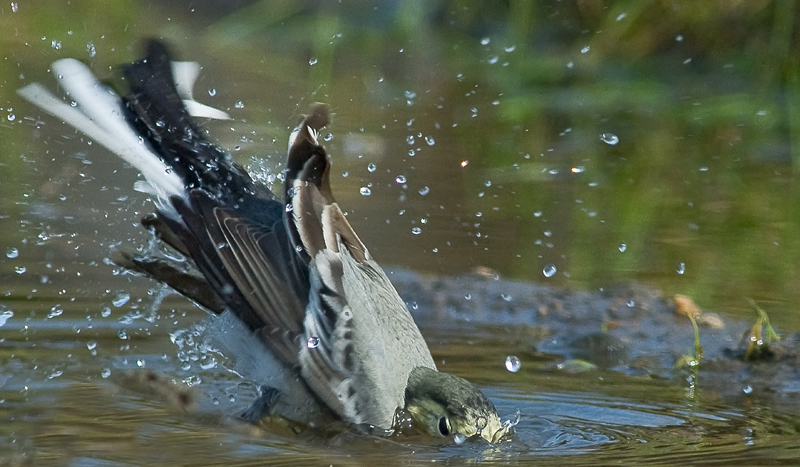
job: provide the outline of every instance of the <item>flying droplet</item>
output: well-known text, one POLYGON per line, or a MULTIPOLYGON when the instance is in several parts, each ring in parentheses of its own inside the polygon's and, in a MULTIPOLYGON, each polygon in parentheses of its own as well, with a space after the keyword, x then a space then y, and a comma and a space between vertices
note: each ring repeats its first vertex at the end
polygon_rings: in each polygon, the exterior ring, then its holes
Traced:
POLYGON ((417 235, 421 234, 422 233, 422 229, 419 227, 413 227, 411 230, 412 234, 417 235))
POLYGON ((369 163, 367 167, 368 171, 371 172, 375 172, 377 169, 377 167, 375 163, 369 163))
POLYGON ((420 189, 419 188, 419 193, 421 196, 425 196, 430 193, 430 188, 427 186, 425 186, 420 189))
MULTIPOLYGON (((12 310, 8 309, 4 309, 0 314, 0 327, 2 327, 8 320, 14 316, 14 312, 12 310)), ((4 306, 0 305, 0 308, 5 308, 4 306)))
POLYGON ((112 299, 112 303, 114 307, 120 307, 126 304, 130 299, 130 294, 123 291, 118 291, 112 299))
POLYGON ((312 337, 309 337, 306 344, 308 349, 313 349, 317 348, 320 344, 320 340, 319 338, 315 336, 310 336, 312 337))
POLYGON ((48 314, 47 319, 50 319, 61 315, 64 311, 63 307, 59 304, 55 304, 50 310, 50 313, 48 314))
POLYGON ((545 265, 542 272, 545 277, 549 278, 555 275, 557 271, 556 265, 552 264, 548 264, 546 265, 545 265))
POLYGON ((627 246, 625 242, 621 242, 618 248, 620 252, 625 252, 627 248, 627 246))
POLYGON ((407 182, 407 180, 405 176, 401 174, 396 177, 395 182, 398 184, 403 184, 407 182))
POLYGON ((619 143, 619 139, 615 134, 611 133, 604 133, 599 136, 600 140, 610 145, 615 145, 619 143))
POLYGON ((508 355, 505 361, 505 366, 508 371, 513 373, 518 372, 521 366, 521 360, 516 356, 508 355))
POLYGON ((19 251, 16 247, 12 247, 7 250, 6 255, 7 258, 12 259, 17 258, 19 255, 19 251))
POLYGON ((215 96, 217 92, 215 88, 210 88, 208 91, 209 96, 213 97, 215 96))
POLYGON ((313 57, 310 59, 309 60, 309 65, 312 66, 316 65, 318 63, 318 59, 313 57))
POLYGON ((370 196, 371 194, 371 189, 368 187, 365 186, 361 187, 359 191, 362 196, 370 196))
POLYGON ((676 268, 676 272, 680 275, 682 275, 684 274, 686 270, 686 266, 684 262, 679 262, 676 268))

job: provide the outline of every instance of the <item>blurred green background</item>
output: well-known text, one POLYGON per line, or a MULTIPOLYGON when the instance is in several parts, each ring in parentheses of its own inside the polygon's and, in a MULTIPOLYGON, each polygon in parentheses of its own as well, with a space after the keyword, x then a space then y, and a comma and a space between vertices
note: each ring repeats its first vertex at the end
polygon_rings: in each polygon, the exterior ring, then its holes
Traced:
MULTIPOLYGON (((177 57, 205 65, 196 93, 204 103, 230 110, 235 121, 207 123, 210 134, 269 181, 280 171, 289 128, 312 101, 329 101, 335 113, 327 144, 334 158, 334 190, 360 235, 380 262, 435 274, 459 274, 484 266, 508 278, 590 290, 638 280, 671 294, 689 294, 703 307, 749 317, 748 296, 764 306, 778 325, 800 328, 797 264, 800 247, 800 198, 793 168, 800 163, 800 83, 798 79, 798 4, 793 1, 460 1, 372 2, 272 1, 22 1, 0 7, 0 108, 0 170, 0 231, 5 246, 25 253, 1 258, 6 298, 30 295, 24 272, 60 258, 90 264, 100 276, 112 267, 100 264, 111 244, 134 247, 147 242, 130 215, 148 209, 144 196, 131 191, 132 170, 110 176, 120 165, 73 131, 20 100, 14 90, 32 81, 56 82, 47 72, 49 62, 66 56, 85 60, 102 78, 119 83, 115 66, 138 57, 143 36, 167 39, 177 57), (142 201, 110 207, 97 192, 105 187, 142 201), (64 240, 63 256, 53 252, 55 238, 64 240), (550 278, 543 273, 551 264, 557 271, 550 278)), ((69 279, 51 270, 48 283, 70 295, 69 279)))

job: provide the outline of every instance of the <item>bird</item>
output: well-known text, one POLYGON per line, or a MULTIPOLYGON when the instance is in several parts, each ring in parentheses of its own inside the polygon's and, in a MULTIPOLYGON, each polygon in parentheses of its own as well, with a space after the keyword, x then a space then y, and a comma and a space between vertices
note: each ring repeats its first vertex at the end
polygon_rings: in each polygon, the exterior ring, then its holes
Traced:
POLYGON ((370 433, 391 434, 403 413, 410 414, 413 426, 430 436, 480 438, 495 444, 511 430, 509 424, 502 422, 493 403, 477 386, 458 376, 438 371, 424 337, 397 291, 350 224, 332 192, 330 182, 331 158, 319 140, 320 131, 330 123, 330 109, 318 102, 289 135, 283 194, 279 195, 251 177, 231 156, 207 138, 195 118, 229 118, 225 113, 198 103, 191 96, 191 84, 174 78, 187 62, 173 62, 166 44, 154 38, 146 41, 144 58, 121 67, 129 90, 122 96, 98 80, 83 62, 73 59, 59 59, 50 67, 72 103, 68 104, 37 82, 17 90, 23 98, 78 129, 138 169, 144 177, 134 187, 153 196, 156 210, 141 221, 161 241, 187 258, 192 266, 189 272, 162 258, 126 255, 117 261, 128 269, 161 281, 213 313, 229 316, 253 338, 263 359, 273 362, 276 370, 263 373, 262 396, 241 415, 254 423, 266 415, 275 415, 313 427, 336 421, 370 433))

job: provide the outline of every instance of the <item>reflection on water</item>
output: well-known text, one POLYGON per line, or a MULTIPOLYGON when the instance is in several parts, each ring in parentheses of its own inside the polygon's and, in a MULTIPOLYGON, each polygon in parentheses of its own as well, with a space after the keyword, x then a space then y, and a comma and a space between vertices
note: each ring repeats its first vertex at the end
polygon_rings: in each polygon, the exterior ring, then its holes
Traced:
MULTIPOLYGON (((617 320, 619 309, 645 309, 646 300, 612 301, 615 284, 636 280, 666 292, 691 295, 702 307, 740 315, 723 331, 700 330, 709 354, 734 346, 752 312, 743 297, 752 297, 769 312, 790 344, 800 324, 796 279, 800 234, 792 141, 797 133, 792 51, 797 50, 793 2, 731 2, 714 6, 647 1, 466 4, 446 1, 418 5, 305 2, 143 2, 86 0, 58 8, 32 3, 0 7, 4 60, 0 62, 0 235, 0 463, 98 465, 114 462, 146 464, 337 464, 530 459, 555 465, 736 463, 763 464, 797 459, 797 376, 789 363, 775 376, 770 365, 732 370, 735 379, 701 377, 693 387, 670 365, 691 347, 691 330, 670 318, 617 320), (436 289, 442 280, 415 279, 405 295, 418 317, 440 367, 480 384, 505 416, 521 413, 514 438, 497 446, 408 438, 376 439, 345 433, 332 438, 294 431, 279 424, 252 428, 234 418, 257 394, 253 384, 226 369, 232 363, 206 343, 198 327, 206 313, 154 283, 118 271, 110 260, 117 251, 144 250, 152 241, 137 220, 153 208, 146 196, 131 189, 137 175, 95 144, 16 99, 14 90, 33 81, 50 82, 47 66, 57 58, 78 57, 114 82, 113 66, 138 56, 141 36, 165 37, 179 56, 205 65, 195 96, 232 114, 234 122, 207 124, 210 134, 268 183, 279 177, 289 128, 310 101, 330 101, 336 115, 324 140, 334 157, 333 188, 357 231, 379 261, 441 276, 471 271, 588 291, 582 307, 597 307, 596 322, 576 314, 557 326, 541 324, 575 302, 540 297, 519 284, 499 280, 495 289, 453 279, 449 296, 436 289), (192 387, 193 406, 177 404, 124 378, 134 370, 147 370, 192 387), (611 334, 616 352, 575 344, 611 334), (558 368, 567 357, 588 360, 592 365, 558 368), (520 358, 515 373, 505 369, 508 355, 520 358), (762 377, 780 397, 759 392, 762 377)), ((708 363, 707 375, 725 375, 724 359, 708 363)))

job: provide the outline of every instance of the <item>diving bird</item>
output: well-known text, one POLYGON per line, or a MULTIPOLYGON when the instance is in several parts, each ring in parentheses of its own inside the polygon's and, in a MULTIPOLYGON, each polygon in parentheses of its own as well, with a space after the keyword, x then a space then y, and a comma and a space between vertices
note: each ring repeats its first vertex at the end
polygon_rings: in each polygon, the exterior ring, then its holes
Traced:
POLYGON ((387 277, 348 222, 330 188, 330 160, 317 135, 329 122, 328 107, 317 103, 290 135, 283 196, 276 196, 268 187, 253 180, 233 158, 206 138, 192 117, 228 118, 226 113, 202 105, 191 98, 191 85, 172 76, 188 66, 172 63, 165 44, 155 40, 148 41, 144 58, 121 68, 129 89, 123 98, 98 81, 83 63, 69 58, 54 62, 51 69, 74 105, 67 104, 40 84, 31 84, 17 91, 24 98, 91 137, 139 170, 144 178, 135 187, 154 196, 156 211, 142 221, 158 238, 190 260, 194 270, 188 272, 162 258, 127 256, 121 260, 126 267, 160 280, 212 312, 233 316, 262 347, 263 358, 276 363, 274 373, 259 375, 265 381, 262 398, 243 414, 251 422, 271 413, 315 427, 338 420, 357 427, 389 433, 403 408, 423 431, 436 436, 480 436, 493 443, 510 430, 501 421, 492 402, 473 384, 459 377, 438 371, 425 341, 406 306, 387 277))

